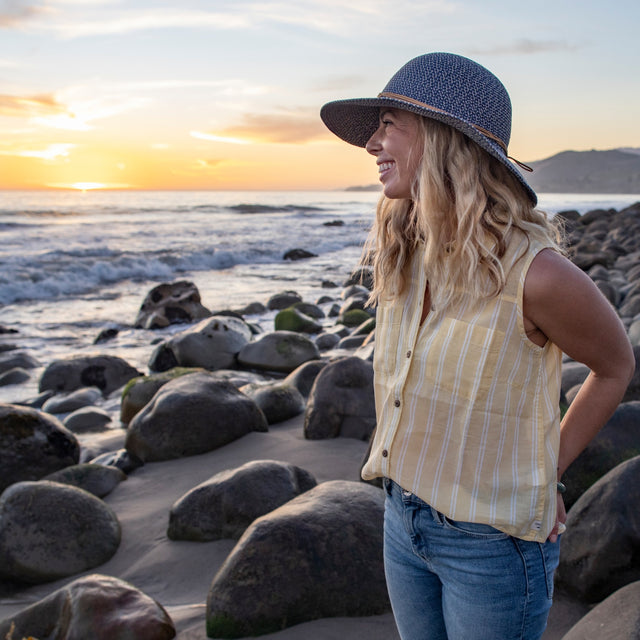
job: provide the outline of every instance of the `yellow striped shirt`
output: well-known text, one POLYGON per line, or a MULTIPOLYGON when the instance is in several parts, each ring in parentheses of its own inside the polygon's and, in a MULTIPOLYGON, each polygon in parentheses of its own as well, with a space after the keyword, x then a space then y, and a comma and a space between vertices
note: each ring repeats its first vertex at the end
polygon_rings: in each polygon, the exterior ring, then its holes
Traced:
POLYGON ((549 341, 541 348, 526 337, 523 321, 523 284, 532 259, 545 245, 528 240, 521 232, 515 232, 502 262, 507 278, 505 289, 496 297, 473 303, 467 301, 436 316, 432 313, 420 324, 427 279, 419 250, 413 258, 410 280, 402 295, 392 303, 381 302, 377 310, 376 341, 374 360, 377 427, 371 454, 362 471, 362 478, 389 477, 453 520, 484 523, 519 538, 544 542, 556 522, 556 472, 559 443, 561 350, 549 341))

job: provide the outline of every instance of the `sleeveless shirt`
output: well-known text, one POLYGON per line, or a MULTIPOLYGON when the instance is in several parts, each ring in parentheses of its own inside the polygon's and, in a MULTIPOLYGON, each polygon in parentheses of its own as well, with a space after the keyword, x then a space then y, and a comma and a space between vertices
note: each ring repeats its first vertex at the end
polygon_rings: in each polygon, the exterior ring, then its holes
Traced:
POLYGON ((549 246, 527 238, 521 231, 515 229, 502 262, 507 282, 499 295, 477 301, 467 300, 438 314, 430 313, 420 325, 427 278, 422 262, 423 251, 416 251, 411 263, 410 278, 402 295, 392 301, 381 301, 377 310, 374 377, 377 426, 369 458, 362 470, 362 478, 389 477, 452 520, 485 523, 517 538, 545 542, 556 521, 556 473, 560 434, 560 412, 561 350, 549 341, 541 348, 526 337, 523 319, 523 288, 527 272, 536 253, 549 246))

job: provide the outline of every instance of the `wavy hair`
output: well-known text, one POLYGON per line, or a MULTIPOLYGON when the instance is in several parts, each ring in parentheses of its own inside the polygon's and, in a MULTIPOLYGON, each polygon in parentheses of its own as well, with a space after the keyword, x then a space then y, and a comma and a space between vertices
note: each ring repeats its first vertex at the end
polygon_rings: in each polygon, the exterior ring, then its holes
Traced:
POLYGON ((424 267, 428 276, 432 305, 437 312, 470 296, 475 299, 498 295, 504 287, 506 278, 501 260, 504 255, 514 228, 522 230, 528 238, 547 242, 560 251, 560 232, 544 213, 535 209, 521 186, 505 167, 462 133, 438 121, 417 116, 421 120, 420 137, 417 149, 422 151, 422 158, 412 190, 413 199, 388 199, 383 195, 378 203, 375 222, 365 246, 365 260, 373 265, 374 283, 369 302, 375 305, 379 300, 398 297, 405 289, 409 262, 419 245, 424 244, 424 267))

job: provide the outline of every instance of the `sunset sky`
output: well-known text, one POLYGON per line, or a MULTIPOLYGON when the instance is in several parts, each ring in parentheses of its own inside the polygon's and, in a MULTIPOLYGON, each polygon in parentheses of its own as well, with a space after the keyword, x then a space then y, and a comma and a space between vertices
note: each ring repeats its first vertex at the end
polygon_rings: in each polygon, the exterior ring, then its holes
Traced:
POLYGON ((334 139, 318 118, 321 105, 331 99, 376 96, 393 73, 410 58, 431 51, 449 51, 469 56, 492 70, 507 85, 515 109, 510 154, 523 162, 542 159, 560 151, 640 147, 640 45, 640 4, 635 0, 549 0, 526 2, 507 0, 262 0, 0 0, 0 189, 26 189, 84 187, 154 189, 334 189, 376 182, 374 161, 363 151, 334 139))

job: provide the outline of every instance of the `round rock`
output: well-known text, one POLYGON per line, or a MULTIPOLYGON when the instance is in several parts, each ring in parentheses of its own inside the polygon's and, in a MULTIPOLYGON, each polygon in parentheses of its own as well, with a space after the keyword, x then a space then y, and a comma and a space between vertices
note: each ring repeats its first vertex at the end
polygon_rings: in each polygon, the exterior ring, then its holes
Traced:
POLYGON ((305 362, 321 358, 316 344, 304 335, 289 331, 274 331, 263 335, 245 345, 238 355, 238 362, 243 366, 260 370, 289 373, 305 362))
POLYGON ((224 538, 239 538, 245 530, 255 519, 272 511, 297 496, 314 487, 317 483, 310 473, 292 464, 269 460, 260 460, 247 463, 238 468, 221 472, 189 491, 172 506, 167 534, 169 538, 176 540, 209 541, 224 538))
POLYGON ((56 392, 69 392, 80 388, 93 386, 99 388, 104 396, 126 384, 132 378, 142 374, 120 357, 105 355, 94 355, 68 358, 56 361, 49 365, 42 374, 39 384, 39 391, 44 391, 50 389, 56 392))
POLYGON ((248 325, 242 320, 229 316, 214 316, 200 322, 193 327, 172 337, 169 341, 169 345, 180 367, 200 367, 211 370, 228 368, 235 364, 237 354, 242 348, 251 339, 252 333, 248 325))
POLYGON ((43 583, 84 571, 102 564, 112 557, 119 545, 121 533, 118 520, 111 508, 99 499, 82 489, 49 481, 15 483, 4 491, 0 497, 0 574, 7 578, 22 582, 43 583))
POLYGON ((255 403, 229 383, 217 380, 209 373, 202 372, 189 374, 173 380, 162 386, 152 399, 130 422, 125 443, 126 450, 143 461, 158 461, 199 454, 215 449, 241 437, 252 431, 266 431, 268 427, 265 416, 255 403))
POLYGON ((77 438, 53 416, 32 408, 8 404, 0 404, 0 492, 13 483, 25 480, 36 480, 48 474, 78 462, 80 453, 80 447, 77 438))
POLYGON ((353 355, 327 364, 318 375, 310 394, 305 414, 304 431, 306 439, 315 439, 332 438, 340 436, 351 437, 368 441, 376 424, 373 382, 373 367, 371 363, 353 355))
POLYGON ((307 621, 325 617, 377 615, 390 610, 383 568, 382 538, 384 495, 379 489, 360 482, 333 481, 320 484, 266 515, 259 518, 246 530, 213 580, 207 599, 207 633, 209 637, 238 638, 266 634, 307 621))
POLYGON ((95 574, 79 578, 59 589, 40 601, 18 612, 0 623, 0 638, 52 638, 68 640, 127 640, 140 639, 169 640, 175 637, 176 630, 168 614, 160 604, 133 586, 114 577, 95 574))

